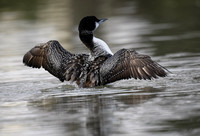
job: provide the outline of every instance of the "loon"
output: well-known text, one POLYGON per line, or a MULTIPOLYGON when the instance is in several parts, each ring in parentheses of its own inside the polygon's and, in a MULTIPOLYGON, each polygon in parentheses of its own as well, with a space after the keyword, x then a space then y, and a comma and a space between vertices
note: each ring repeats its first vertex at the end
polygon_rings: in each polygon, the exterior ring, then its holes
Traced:
POLYGON ((137 53, 134 49, 122 49, 113 54, 107 44, 102 40, 98 38, 94 37, 94 32, 100 24, 106 21, 108 19, 98 19, 94 16, 86 16, 81 20, 78 28, 79 32, 79 37, 83 44, 90 50, 90 54, 74 54, 66 50, 62 47, 58 41, 54 40, 49 41, 46 43, 41 43, 37 45, 25 54, 23 58, 23 63, 27 66, 35 68, 43 68, 63 82, 64 80, 74 82, 80 87, 91 87, 104 85, 118 80, 125 79, 133 78, 138 79, 150 80, 154 78, 163 77, 167 76, 167 69, 151 59, 151 57, 137 53))

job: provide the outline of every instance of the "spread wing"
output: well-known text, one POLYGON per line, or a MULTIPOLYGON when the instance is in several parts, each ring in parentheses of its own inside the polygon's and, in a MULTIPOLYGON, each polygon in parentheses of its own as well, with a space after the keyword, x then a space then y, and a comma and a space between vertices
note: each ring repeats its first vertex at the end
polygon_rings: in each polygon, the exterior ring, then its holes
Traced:
POLYGON ((165 77, 167 74, 165 70, 167 70, 167 69, 163 67, 156 62, 152 60, 149 56, 140 54, 138 54, 135 50, 131 49, 121 49, 103 63, 101 68, 100 69, 100 79, 103 85, 104 84, 109 83, 122 79, 127 79, 131 78, 140 79, 147 79, 151 80, 153 78, 161 77, 165 77))
POLYGON ((69 81, 69 80, 74 81, 80 76, 82 65, 86 63, 87 62, 83 61, 88 59, 82 59, 85 57, 87 58, 88 56, 89 55, 81 54, 73 54, 67 51, 61 46, 59 42, 55 41, 48 41, 50 42, 40 44, 36 46, 26 53, 23 58, 23 63, 28 66, 31 67, 36 68, 40 68, 42 67, 50 73, 61 80, 62 81, 66 80, 69 81))

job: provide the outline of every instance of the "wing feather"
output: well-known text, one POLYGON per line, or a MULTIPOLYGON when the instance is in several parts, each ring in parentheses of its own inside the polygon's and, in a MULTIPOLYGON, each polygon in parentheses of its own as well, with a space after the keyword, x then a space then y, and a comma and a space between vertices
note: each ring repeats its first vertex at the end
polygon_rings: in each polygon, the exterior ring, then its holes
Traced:
POLYGON ((36 68, 40 68, 42 67, 50 73, 61 80, 62 81, 67 80, 75 81, 79 75, 81 70, 76 67, 82 67, 82 64, 85 62, 80 63, 80 59, 82 54, 78 55, 75 55, 67 51, 62 47, 58 41, 50 41, 46 43, 42 43, 36 46, 26 53, 23 58, 23 63, 26 65, 30 67, 36 68))
POLYGON ((152 60, 149 56, 140 54, 133 50, 124 49, 120 50, 111 57, 107 58, 107 56, 101 56, 97 58, 93 61, 89 61, 89 56, 84 54, 73 54, 67 51, 56 41, 48 41, 50 42, 40 44, 36 46, 29 51, 24 55, 23 62, 27 66, 35 68, 40 68, 42 67, 50 73, 62 81, 66 80, 74 82, 75 81, 81 87, 90 87, 98 85, 102 85, 122 79, 127 79, 131 78, 140 79, 147 79, 151 80, 153 78, 157 78, 158 76, 163 77, 168 74, 164 70, 168 70, 152 60))
POLYGON ((111 57, 109 58, 103 63, 101 68, 100 69, 100 79, 102 83, 102 84, 106 84, 112 82, 122 79, 127 79, 131 78, 140 79, 145 79, 151 80, 152 78, 163 77, 167 75, 167 74, 165 70, 167 69, 163 67, 157 63, 152 60, 149 56, 145 55, 139 54, 134 50, 130 49, 131 50, 126 49, 122 49, 117 52, 111 57))

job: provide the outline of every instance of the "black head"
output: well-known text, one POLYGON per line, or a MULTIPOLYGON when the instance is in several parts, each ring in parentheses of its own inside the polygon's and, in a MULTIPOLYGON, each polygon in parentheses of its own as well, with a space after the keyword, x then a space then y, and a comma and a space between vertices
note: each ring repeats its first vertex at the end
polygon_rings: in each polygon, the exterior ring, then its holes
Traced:
POLYGON ((107 20, 108 19, 98 19, 94 16, 87 16, 85 17, 80 21, 79 28, 78 27, 79 31, 83 31, 87 30, 88 31, 92 31, 93 32, 99 25, 101 23, 107 20))

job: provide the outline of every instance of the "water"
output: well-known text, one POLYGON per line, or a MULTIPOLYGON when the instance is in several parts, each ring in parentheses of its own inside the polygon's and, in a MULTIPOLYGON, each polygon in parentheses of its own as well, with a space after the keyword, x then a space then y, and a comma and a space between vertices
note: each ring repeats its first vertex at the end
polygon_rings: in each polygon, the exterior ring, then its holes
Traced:
POLYGON ((91 136, 95 135, 104 136, 158 136, 163 135, 170 136, 199 136, 200 132, 200 55, 200 0, 182 0, 181 3, 177 1, 159 0, 150 1, 140 0, 110 1, 112 0, 98 1, 87 0, 85 1, 61 0, 57 1, 49 0, 36 0, 32 1, 20 0, 0 0, 0 7, 0 104, 0 136, 32 136, 39 135, 62 136, 75 136, 84 135, 91 136), (113 52, 123 48, 135 48, 138 52, 149 55, 172 72, 168 77, 150 81, 136 80, 132 79, 128 80, 123 80, 104 86, 86 89, 81 89, 67 82, 62 83, 45 71, 26 67, 22 63, 22 56, 37 43, 45 42, 52 39, 56 39, 68 50, 75 53, 83 52, 87 54, 87 49, 82 45, 78 37, 77 28, 80 19, 87 15, 95 15, 100 18, 109 18, 106 22, 97 29, 96 35, 107 42, 113 52))

